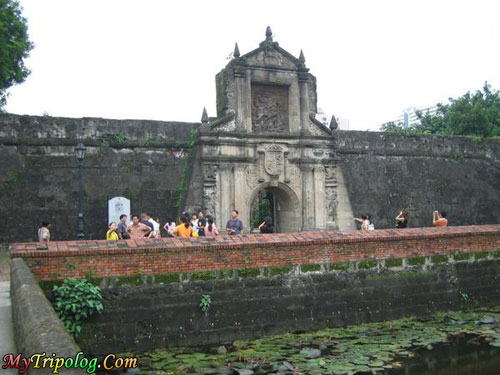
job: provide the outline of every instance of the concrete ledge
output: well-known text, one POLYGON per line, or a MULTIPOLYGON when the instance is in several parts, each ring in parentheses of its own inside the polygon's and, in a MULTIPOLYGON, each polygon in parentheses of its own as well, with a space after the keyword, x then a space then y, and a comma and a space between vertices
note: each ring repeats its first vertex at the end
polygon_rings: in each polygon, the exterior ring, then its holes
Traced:
MULTIPOLYGON (((46 298, 24 260, 20 259, 11 259, 11 292, 14 326, 17 345, 19 352, 26 356, 38 353, 47 353, 47 357, 55 353, 57 357, 75 357, 77 353, 81 351, 79 347, 69 335, 61 322, 58 318, 51 304, 46 298)), ((54 369, 34 369, 30 368, 28 374, 52 374, 54 369)), ((68 374, 85 374, 85 370, 64 368, 59 371, 68 374)))

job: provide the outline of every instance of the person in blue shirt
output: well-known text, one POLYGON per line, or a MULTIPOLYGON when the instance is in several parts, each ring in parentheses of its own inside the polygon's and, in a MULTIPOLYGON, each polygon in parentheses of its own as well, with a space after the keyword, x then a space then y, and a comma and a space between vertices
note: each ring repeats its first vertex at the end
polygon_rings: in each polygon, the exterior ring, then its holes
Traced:
POLYGON ((228 234, 232 235, 243 234, 243 224, 241 220, 237 218, 239 214, 237 210, 233 210, 231 216, 233 217, 227 222, 226 229, 228 234))

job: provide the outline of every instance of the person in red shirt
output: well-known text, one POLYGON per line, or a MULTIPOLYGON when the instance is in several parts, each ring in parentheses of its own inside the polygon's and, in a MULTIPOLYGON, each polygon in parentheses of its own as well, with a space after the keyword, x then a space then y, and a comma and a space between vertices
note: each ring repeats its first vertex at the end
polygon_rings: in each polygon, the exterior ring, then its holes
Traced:
POLYGON ((434 211, 433 214, 433 225, 436 227, 444 227, 448 226, 448 221, 446 218, 447 215, 446 212, 441 211, 443 212, 434 211))

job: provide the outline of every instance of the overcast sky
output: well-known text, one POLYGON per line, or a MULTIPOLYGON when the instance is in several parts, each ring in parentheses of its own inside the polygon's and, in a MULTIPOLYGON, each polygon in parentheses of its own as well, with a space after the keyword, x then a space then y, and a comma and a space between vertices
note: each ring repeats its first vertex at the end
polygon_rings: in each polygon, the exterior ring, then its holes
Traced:
POLYGON ((254 50, 265 37, 265 28, 269 24, 281 47, 298 57, 301 47, 304 51, 307 66, 318 81, 318 105, 327 113, 350 121, 350 129, 377 130, 381 123, 394 119, 407 107, 431 105, 482 87, 484 80, 500 90, 500 1, 403 1, 291 1, 261 0, 248 1, 72 0, 20 0, 29 26, 29 33, 35 47, 26 63, 32 73, 22 85, 11 88, 6 110, 11 113, 75 117, 94 117, 192 121, 199 121, 205 105, 210 116, 215 116, 215 74, 225 66, 237 41, 242 54, 254 50))

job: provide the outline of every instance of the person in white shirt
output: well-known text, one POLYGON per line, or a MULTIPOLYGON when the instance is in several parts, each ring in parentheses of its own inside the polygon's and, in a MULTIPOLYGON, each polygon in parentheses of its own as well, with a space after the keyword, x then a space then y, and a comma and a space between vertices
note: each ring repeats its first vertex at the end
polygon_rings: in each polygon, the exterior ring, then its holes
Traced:
POLYGON ((146 214, 147 216, 147 221, 151 223, 153 226, 153 230, 150 235, 150 238, 160 238, 160 232, 159 234, 160 228, 160 227, 159 223, 154 220, 151 216, 150 214, 146 214))
POLYGON ((193 227, 193 231, 197 233, 198 233, 198 216, 195 214, 193 214, 191 220, 191 226, 193 227))

